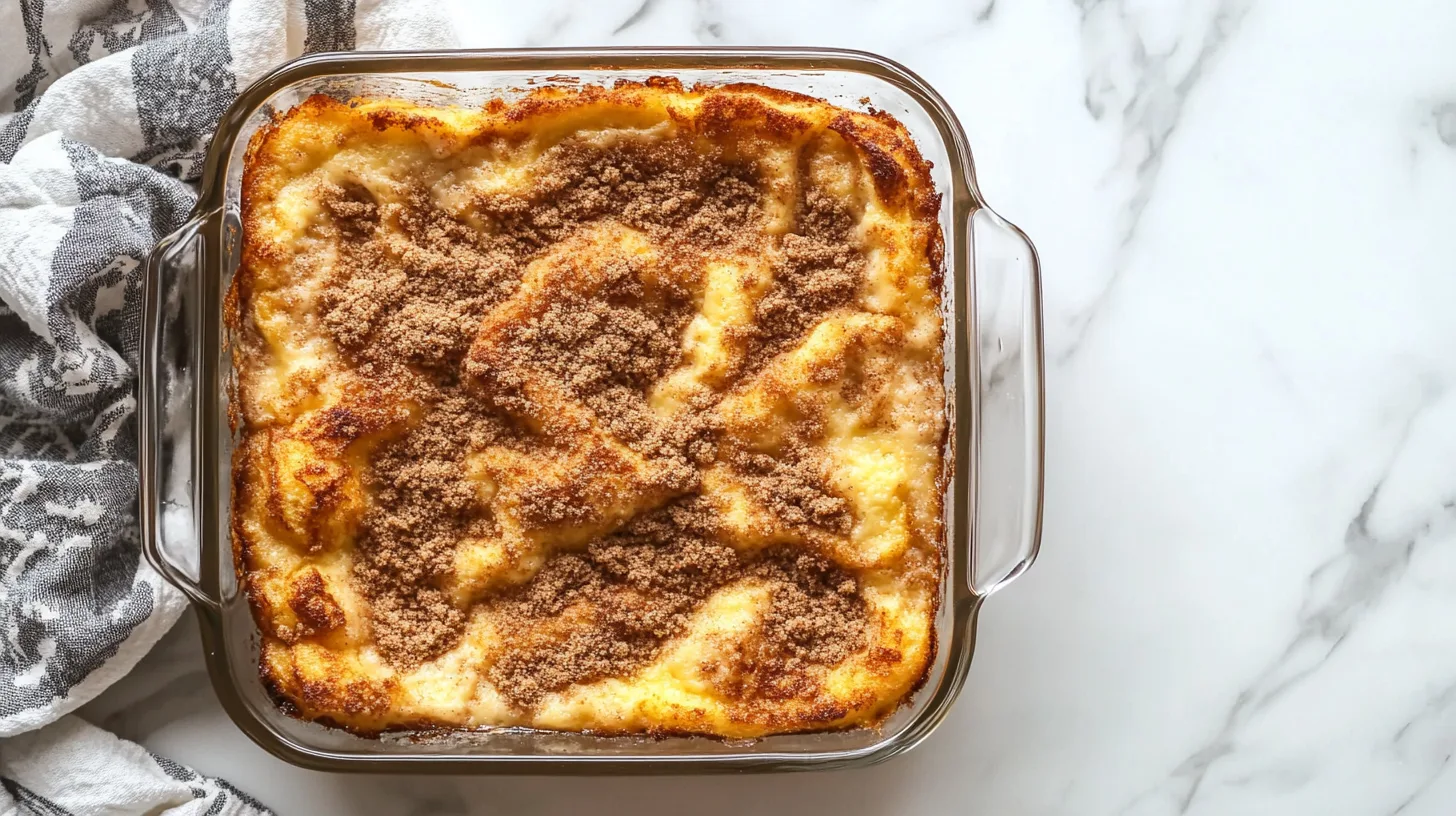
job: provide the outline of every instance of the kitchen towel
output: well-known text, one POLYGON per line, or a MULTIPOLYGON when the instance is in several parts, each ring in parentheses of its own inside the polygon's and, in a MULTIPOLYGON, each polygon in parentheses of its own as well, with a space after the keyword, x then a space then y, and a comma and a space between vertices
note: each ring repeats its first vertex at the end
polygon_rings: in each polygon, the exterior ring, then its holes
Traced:
POLYGON ((163 814, 170 816, 261 816, 272 813, 265 806, 223 780, 201 776, 191 769, 149 752, 137 745, 118 738, 74 716, 67 716, 47 727, 0 742, 0 816, 35 816, 163 814))
MULTIPOLYGON (((186 601, 141 560, 135 515, 137 486, 135 396, 143 259, 154 243, 185 220, 214 125, 237 93, 269 69, 299 53, 324 50, 432 48, 454 44, 444 17, 431 2, 404 0, 12 0, 0 4, 0 493, 0 738, 44 727, 90 699, 129 670, 181 614, 186 601)), ((64 744, 85 730, 69 719, 53 734, 27 735, 59 762, 82 755, 64 744)), ((9 747, 0 754, 0 781, 17 802, 28 764, 9 760, 9 747)), ((95 734, 84 737, 88 746, 117 744, 118 760, 94 769, 130 767, 139 748, 95 734)), ((172 778, 191 771, 162 763, 172 778)), ((219 782, 197 783, 199 798, 219 782)), ((0 816, 15 811, 6 804, 0 790, 0 816)))

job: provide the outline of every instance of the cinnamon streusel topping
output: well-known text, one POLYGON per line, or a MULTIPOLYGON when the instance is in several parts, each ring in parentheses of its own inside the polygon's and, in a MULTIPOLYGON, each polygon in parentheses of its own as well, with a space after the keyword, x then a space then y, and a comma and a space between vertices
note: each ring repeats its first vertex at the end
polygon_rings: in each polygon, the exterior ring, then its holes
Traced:
POLYGON ((243 439, 235 461, 234 536, 256 614, 264 621, 263 676, 297 711, 363 732, 417 725, 526 725, 611 732, 694 732, 742 736, 869 723, 889 713, 919 680, 930 660, 939 583, 944 424, 940 361, 938 202, 925 165, 894 120, 752 87, 686 90, 667 79, 609 89, 552 90, 443 117, 393 102, 310 99, 253 140, 244 182, 245 262, 232 287, 243 439))

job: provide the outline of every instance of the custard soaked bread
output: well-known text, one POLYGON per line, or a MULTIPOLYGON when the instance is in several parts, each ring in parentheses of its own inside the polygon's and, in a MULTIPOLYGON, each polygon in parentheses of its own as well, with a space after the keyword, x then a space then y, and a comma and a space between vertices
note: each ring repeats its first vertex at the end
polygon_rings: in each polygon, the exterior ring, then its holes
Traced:
POLYGON ((391 728, 519 726, 604 733, 689 733, 738 738, 878 724, 914 690, 932 661, 940 584, 946 423, 943 385, 939 205, 927 165, 896 120, 754 85, 685 89, 670 79, 611 87, 549 88, 479 109, 430 108, 390 99, 309 99, 258 133, 248 148, 243 194, 243 261, 227 301, 238 378, 232 519, 236 565, 262 633, 262 676, 293 713, 368 734, 391 728))

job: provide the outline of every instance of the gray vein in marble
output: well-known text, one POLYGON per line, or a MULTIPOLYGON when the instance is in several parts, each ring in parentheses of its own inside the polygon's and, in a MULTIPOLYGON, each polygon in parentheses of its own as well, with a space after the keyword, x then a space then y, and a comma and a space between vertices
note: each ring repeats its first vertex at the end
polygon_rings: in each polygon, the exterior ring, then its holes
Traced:
POLYGON ((994 363, 984 377, 983 391, 992 392, 997 390, 1012 377, 1015 372, 1023 365, 1020 352, 1015 355, 998 360, 994 363))
POLYGON ((1271 373, 1276 383, 1298 403, 1302 405, 1304 401, 1292 375, 1287 367, 1275 352, 1262 332, 1255 329, 1253 333, 1254 341, 1258 351, 1258 358, 1271 373))
POLYGON ((1437 134, 1443 143, 1450 147, 1456 147, 1456 102, 1448 102, 1437 106, 1433 109, 1432 114, 1437 134))
POLYGON ((524 38, 523 43, 525 47, 539 47, 548 45, 565 30, 570 20, 569 12, 559 11, 545 18, 542 24, 537 26, 524 38))
POLYGON ((654 11, 658 4, 659 0, 642 0, 638 7, 620 24, 613 30, 612 35, 618 35, 632 28, 647 19, 650 14, 654 11))
MULTIPOLYGON (((916 32, 913 39, 905 41, 905 47, 921 49, 940 47, 947 43, 957 43, 963 41, 968 32, 979 31, 981 26, 988 26, 992 24, 991 16, 984 8, 978 8, 971 4, 966 4, 964 16, 941 18, 931 32, 916 32)), ((994 6, 995 0, 987 5, 994 6)))
MULTIPOLYGON (((1418 713, 1396 730, 1391 740, 1392 746, 1401 753, 1409 742, 1413 742, 1420 727, 1456 712, 1456 683, 1452 683, 1431 697, 1418 713)), ((1420 800, 1429 789, 1446 771, 1456 753, 1456 747, 1449 744, 1452 737, 1448 736, 1439 761, 1424 777, 1418 786, 1390 812, 1390 816, 1398 816, 1420 800)), ((1444 502, 1443 507, 1450 510, 1454 502, 1444 502)))
POLYGON ((1221 0, 1204 28, 1202 41, 1190 66, 1179 77, 1169 77, 1170 63, 1177 45, 1167 53, 1149 53, 1136 20, 1130 19, 1126 0, 1074 0, 1081 11, 1084 41, 1096 41, 1101 16, 1115 14, 1124 33, 1126 53, 1117 56, 1130 61, 1137 78, 1132 88, 1118 86, 1111 67, 1104 65, 1089 70, 1084 92, 1084 105, 1092 119, 1100 121, 1113 109, 1121 117, 1124 158, 1141 146, 1143 154, 1134 167, 1135 188, 1125 210, 1118 250, 1114 253, 1112 274, 1090 304, 1070 319, 1070 342, 1055 358, 1060 363, 1075 357, 1093 323, 1106 307, 1127 266, 1131 248, 1156 188, 1168 142, 1179 126, 1188 99, 1239 26, 1249 8, 1249 0, 1221 0))
POLYGON ((1449 765, 1453 755, 1452 753, 1447 753, 1439 764, 1413 792, 1394 809, 1390 812, 1390 816, 1398 816, 1418 801, 1441 776, 1449 765))
MULTIPOLYGON (((1433 695, 1427 703, 1423 705, 1419 713, 1401 725, 1392 736, 1391 743, 1398 748, 1409 741, 1416 727, 1446 713, 1456 707, 1456 683, 1452 683, 1433 695)), ((1446 502, 1443 506, 1448 508, 1452 506, 1453 502, 1446 502)))
POLYGON ((1393 469, 1410 438, 1417 417, 1436 400, 1430 393, 1407 419, 1382 472, 1346 530, 1342 549, 1309 574, 1294 636, 1284 651, 1239 693, 1215 736, 1183 759, 1163 783, 1134 798, 1120 811, 1125 814, 1155 795, 1172 793, 1177 802, 1179 815, 1188 813, 1214 763, 1236 751, 1239 733, 1257 715, 1324 666, 1360 623, 1363 614, 1381 600, 1387 590, 1405 574, 1418 541, 1431 525, 1430 521, 1404 535, 1383 539, 1372 532, 1368 523, 1393 469), (1326 589, 1332 579, 1339 579, 1332 592, 1326 589))
POLYGON ((969 31, 980 31, 993 22, 999 0, 982 0, 981 4, 969 3, 965 6, 966 16, 941 21, 934 28, 934 33, 929 37, 916 40, 915 45, 922 48, 950 41, 961 41, 969 31), (966 24, 960 23, 963 18, 966 24))
POLYGON ((701 43, 715 43, 722 42, 724 38, 723 19, 723 10, 718 0, 695 0, 694 33, 701 43))

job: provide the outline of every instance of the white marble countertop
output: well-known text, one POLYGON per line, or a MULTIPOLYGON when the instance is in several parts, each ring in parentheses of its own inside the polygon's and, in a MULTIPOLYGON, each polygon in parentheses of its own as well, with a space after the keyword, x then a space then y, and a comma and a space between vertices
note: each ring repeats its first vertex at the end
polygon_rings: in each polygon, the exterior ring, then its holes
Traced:
POLYGON ((861 772, 733 778, 609 779, 359 777, 306 772, 276 761, 249 742, 218 708, 202 666, 195 623, 186 619, 138 670, 81 713, 148 748, 229 780, 286 814, 691 813, 1102 814, 1390 814, 1446 816, 1456 811, 1456 270, 1456 6, 1443 0, 922 0, 918 2, 665 0, 458 3, 461 40, 467 46, 721 43, 834 45, 877 51, 909 65, 942 91, 966 124, 988 201, 1037 240, 1045 268, 1049 445, 1044 551, 1035 569, 987 605, 968 688, 941 729, 913 753, 861 772))

